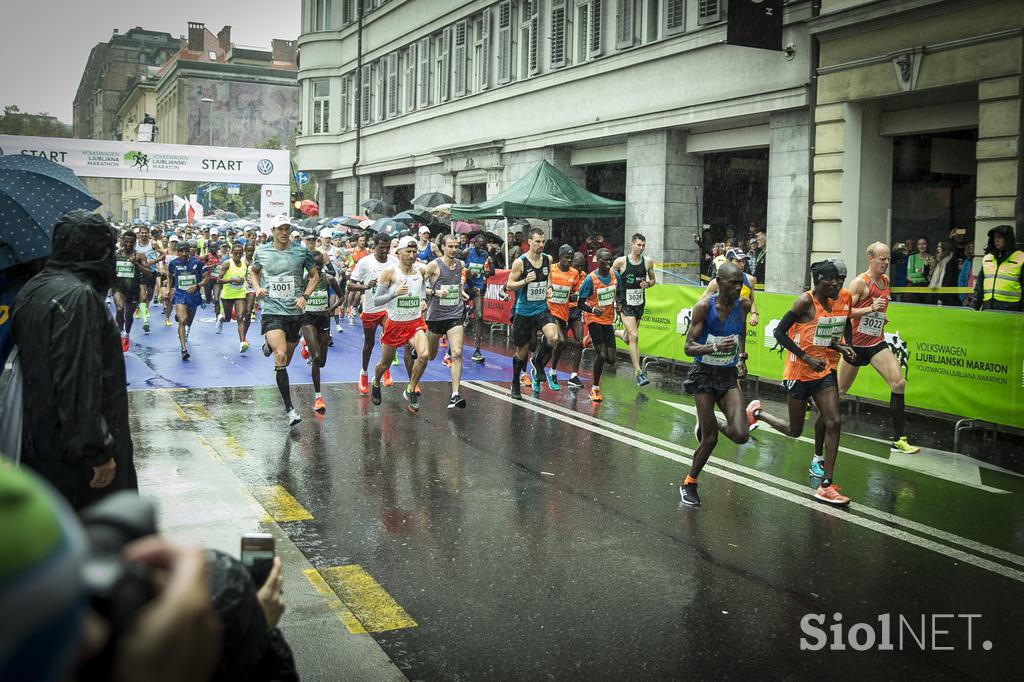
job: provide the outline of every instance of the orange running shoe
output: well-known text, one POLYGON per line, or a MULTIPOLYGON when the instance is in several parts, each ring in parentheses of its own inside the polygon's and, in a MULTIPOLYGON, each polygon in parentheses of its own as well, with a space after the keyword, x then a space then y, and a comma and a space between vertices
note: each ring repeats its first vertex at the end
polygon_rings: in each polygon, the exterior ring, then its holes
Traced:
POLYGON ((834 484, 830 484, 827 488, 819 485, 814 494, 814 498, 832 505, 839 506, 850 504, 850 498, 841 494, 838 487, 834 484))
POLYGON ((358 388, 360 394, 365 395, 369 394, 369 389, 368 376, 361 373, 359 377, 358 388))
POLYGON ((532 387, 532 379, 528 372, 525 372, 521 375, 520 382, 522 386, 532 387))
POLYGON ((387 369, 384 373, 382 377, 381 384, 382 386, 387 387, 393 386, 394 382, 390 374, 390 369, 387 369))
POLYGON ((121 336, 121 340, 122 352, 129 352, 130 344, 129 337, 125 336, 121 336))
POLYGON ((317 397, 314 402, 314 411, 323 414, 326 410, 325 403, 322 397, 317 397))
POLYGON ((601 402, 603 399, 600 388, 597 386, 593 386, 590 393, 590 398, 592 402, 601 402))
POLYGON ((309 359, 310 354, 306 346, 304 338, 301 343, 301 349, 300 354, 303 359, 309 359))

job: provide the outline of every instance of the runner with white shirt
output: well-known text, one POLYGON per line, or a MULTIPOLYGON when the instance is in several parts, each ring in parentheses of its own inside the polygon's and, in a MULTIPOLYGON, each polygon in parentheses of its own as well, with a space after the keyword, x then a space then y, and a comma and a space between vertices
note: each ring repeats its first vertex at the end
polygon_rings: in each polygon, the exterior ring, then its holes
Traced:
MULTIPOLYGON (((380 275, 387 269, 398 264, 398 260, 390 255, 391 239, 385 235, 380 235, 371 254, 358 262, 350 275, 349 289, 363 294, 361 318, 364 335, 362 354, 362 362, 358 386, 359 392, 364 395, 369 394, 368 367, 372 351, 376 341, 376 332, 378 327, 383 327, 387 318, 385 306, 376 306, 373 300, 380 275)), ((390 369, 386 369, 382 377, 382 386, 391 386, 393 382, 390 373, 390 369)), ((407 367, 411 376, 412 360, 411 355, 406 354, 407 367)))
POLYGON ((422 315, 425 308, 423 275, 416 263, 417 243, 415 237, 407 236, 400 239, 397 252, 399 263, 386 269, 380 276, 374 298, 374 305, 385 306, 387 318, 381 340, 382 352, 375 369, 375 376, 371 386, 371 400, 376 406, 381 403, 381 378, 395 356, 398 347, 407 346, 407 356, 410 349, 415 350, 416 358, 410 370, 410 382, 403 394, 412 412, 419 411, 418 384, 427 363, 428 344, 425 324, 422 315))

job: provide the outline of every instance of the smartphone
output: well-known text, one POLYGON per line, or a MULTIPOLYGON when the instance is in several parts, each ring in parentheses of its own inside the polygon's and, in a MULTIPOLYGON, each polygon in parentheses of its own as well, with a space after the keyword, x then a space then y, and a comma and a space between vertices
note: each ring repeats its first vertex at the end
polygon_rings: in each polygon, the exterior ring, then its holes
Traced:
POLYGON ((271 570, 276 551, 274 538, 271 534, 263 533, 247 533, 242 536, 241 543, 240 560, 249 570, 255 584, 258 589, 264 584, 271 570))

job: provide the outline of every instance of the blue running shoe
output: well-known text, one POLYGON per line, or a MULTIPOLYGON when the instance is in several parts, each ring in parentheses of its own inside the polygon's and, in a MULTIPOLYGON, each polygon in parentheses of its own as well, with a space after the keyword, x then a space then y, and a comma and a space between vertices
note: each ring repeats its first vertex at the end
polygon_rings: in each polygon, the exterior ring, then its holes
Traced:
POLYGON ((819 478, 824 478, 823 460, 819 460, 813 457, 809 469, 809 471, 812 476, 819 478))
POLYGON ((541 391, 541 381, 536 369, 531 360, 529 369, 532 383, 532 389, 534 394, 539 394, 541 391))
POLYGON ((553 391, 560 391, 560 387, 556 371, 552 371, 547 373, 547 381, 549 388, 553 391))

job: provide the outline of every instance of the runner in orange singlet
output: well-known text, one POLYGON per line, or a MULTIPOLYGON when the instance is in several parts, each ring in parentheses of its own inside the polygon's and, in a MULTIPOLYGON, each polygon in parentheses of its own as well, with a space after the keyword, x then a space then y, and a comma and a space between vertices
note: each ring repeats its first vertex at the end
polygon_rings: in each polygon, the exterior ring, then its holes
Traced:
POLYGON ((833 482, 833 476, 841 429, 835 368, 841 354, 850 361, 855 355, 848 344, 853 334, 850 322, 851 299, 848 292, 841 290, 841 278, 836 265, 826 260, 811 265, 813 289, 802 294, 783 317, 775 331, 775 338, 787 351, 783 383, 788 393, 789 421, 764 412, 758 399, 747 406, 748 419, 764 421, 783 434, 795 438, 802 435, 808 401, 813 400, 824 427, 824 448, 825 458, 821 480, 814 494, 815 498, 833 505, 846 505, 851 499, 841 494, 833 482))
POLYGON ((610 269, 614 258, 608 249, 602 248, 597 251, 595 258, 598 265, 597 269, 588 274, 580 286, 578 304, 582 311, 597 356, 593 368, 593 384, 590 395, 591 402, 601 402, 603 398, 600 387, 600 383, 604 367, 608 363, 614 372, 616 356, 614 321, 618 306, 617 289, 619 280, 617 274, 610 269))
MULTIPOLYGON (((571 267, 574 251, 568 244, 561 246, 558 253, 559 259, 554 267, 550 269, 549 280, 550 284, 547 303, 549 311, 558 325, 561 342, 558 349, 552 353, 551 366, 546 369, 548 386, 553 390, 560 390, 557 373, 557 362, 562 349, 567 341, 567 333, 569 325, 570 309, 576 305, 579 288, 583 275, 575 268, 571 267)), ((540 366, 543 353, 547 346, 546 338, 542 338, 535 356, 534 364, 540 366)))
POLYGON ((852 345, 856 357, 850 362, 841 362, 838 369, 838 384, 841 395, 847 393, 856 378, 859 368, 870 364, 890 386, 890 411, 893 427, 890 445, 891 451, 911 454, 919 452, 920 448, 909 444, 904 428, 905 418, 905 403, 904 396, 906 384, 900 365, 885 339, 884 328, 887 323, 886 309, 891 298, 889 290, 889 280, 886 274, 890 261, 890 250, 884 243, 876 242, 868 246, 866 250, 868 269, 854 280, 850 288, 852 303, 851 315, 853 330, 852 345))

